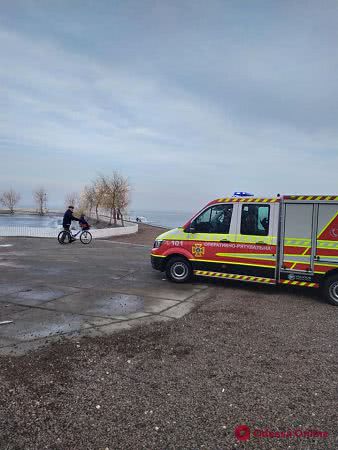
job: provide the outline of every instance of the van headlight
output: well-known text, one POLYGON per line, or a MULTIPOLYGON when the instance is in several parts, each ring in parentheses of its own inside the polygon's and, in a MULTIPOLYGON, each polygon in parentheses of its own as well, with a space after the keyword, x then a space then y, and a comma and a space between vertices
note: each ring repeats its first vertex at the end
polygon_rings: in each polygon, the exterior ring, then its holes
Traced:
POLYGON ((163 244, 164 240, 155 240, 153 247, 154 248, 158 248, 163 244))

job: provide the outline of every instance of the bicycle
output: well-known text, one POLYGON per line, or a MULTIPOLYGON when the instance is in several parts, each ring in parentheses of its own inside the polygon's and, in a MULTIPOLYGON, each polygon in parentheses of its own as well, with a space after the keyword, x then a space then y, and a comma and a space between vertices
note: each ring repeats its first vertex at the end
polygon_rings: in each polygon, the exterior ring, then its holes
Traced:
POLYGON ((87 230, 79 230, 76 234, 72 234, 72 232, 67 230, 62 230, 58 235, 58 241, 61 245, 66 244, 72 243, 72 239, 75 239, 80 234, 79 238, 82 244, 89 244, 92 240, 92 234, 87 230))

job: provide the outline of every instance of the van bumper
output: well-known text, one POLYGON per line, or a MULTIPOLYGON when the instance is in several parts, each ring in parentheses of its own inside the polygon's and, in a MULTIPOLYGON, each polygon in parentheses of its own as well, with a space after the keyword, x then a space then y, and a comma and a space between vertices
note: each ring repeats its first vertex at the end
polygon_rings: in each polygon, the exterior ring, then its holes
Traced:
POLYGON ((151 264, 154 270, 164 271, 165 263, 165 259, 167 258, 151 255, 151 264))

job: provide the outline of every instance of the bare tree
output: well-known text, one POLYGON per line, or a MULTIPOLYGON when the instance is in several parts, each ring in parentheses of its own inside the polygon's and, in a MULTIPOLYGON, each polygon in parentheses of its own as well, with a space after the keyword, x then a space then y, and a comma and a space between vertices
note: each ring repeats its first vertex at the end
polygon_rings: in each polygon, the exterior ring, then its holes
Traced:
POLYGON ((4 206, 9 209, 11 214, 14 214, 14 209, 16 205, 19 201, 21 197, 19 193, 15 191, 12 188, 7 191, 3 192, 0 197, 0 201, 3 205, 4 206))
POLYGON ((80 209, 89 211, 89 216, 94 208, 97 222, 99 222, 99 209, 102 208, 106 209, 109 213, 110 219, 109 223, 111 226, 113 219, 116 226, 119 215, 124 226, 123 213, 129 202, 129 184, 127 179, 117 172, 113 172, 112 176, 100 175, 93 181, 92 185, 85 187, 80 196, 80 209))
POLYGON ((104 176, 101 175, 100 174, 94 182, 93 188, 94 200, 94 204, 97 222, 99 222, 99 213, 98 211, 100 206, 102 206, 105 194, 106 187, 104 179, 104 176))
POLYGON ((78 206, 79 202, 79 197, 78 193, 74 192, 69 192, 65 197, 65 202, 66 206, 70 206, 70 205, 75 207, 76 208, 78 206))
POLYGON ((91 216, 92 210, 94 208, 96 195, 95 194, 95 190, 94 186, 85 186, 83 191, 81 192, 80 199, 80 209, 87 212, 88 215, 91 216))
POLYGON ((33 191, 33 194, 34 200, 37 205, 38 209, 38 213, 41 215, 43 215, 47 208, 47 194, 44 187, 40 187, 33 191))
POLYGON ((116 198, 114 185, 113 178, 112 178, 105 176, 101 176, 101 181, 103 185, 104 191, 104 193, 102 201, 102 206, 108 211, 110 219, 109 221, 109 225, 112 225, 112 220, 114 215, 114 220, 116 224, 116 216, 115 211, 116 205, 116 198))
POLYGON ((109 224, 112 225, 112 221, 114 218, 114 224, 117 225, 118 218, 120 218, 122 222, 122 225, 124 225, 123 216, 123 212, 129 203, 129 184, 127 179, 117 172, 113 172, 112 177, 102 176, 101 181, 103 185, 104 189, 104 193, 102 205, 109 211, 110 219, 109 224))
POLYGON ((122 225, 123 227, 124 225, 124 213, 128 206, 130 202, 130 186, 127 178, 125 178, 121 175, 119 175, 119 182, 117 192, 116 206, 117 214, 118 218, 120 218, 122 225))
POLYGON ((92 182, 92 185, 85 187, 81 194, 80 199, 80 209, 86 210, 88 215, 91 215, 92 210, 95 210, 96 217, 96 221, 99 222, 99 209, 103 204, 103 200, 106 187, 105 184, 104 176, 100 175, 92 182))

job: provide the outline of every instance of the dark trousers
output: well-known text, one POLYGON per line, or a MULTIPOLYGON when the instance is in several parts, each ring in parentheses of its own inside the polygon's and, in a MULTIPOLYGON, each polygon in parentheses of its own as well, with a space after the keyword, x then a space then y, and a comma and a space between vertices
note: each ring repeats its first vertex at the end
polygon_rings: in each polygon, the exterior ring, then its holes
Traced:
MULTIPOLYGON (((66 231, 70 232, 70 225, 67 225, 63 227, 64 229, 64 231, 66 231)), ((61 237, 61 242, 63 243, 65 239, 66 235, 66 233, 63 233, 61 237)))

